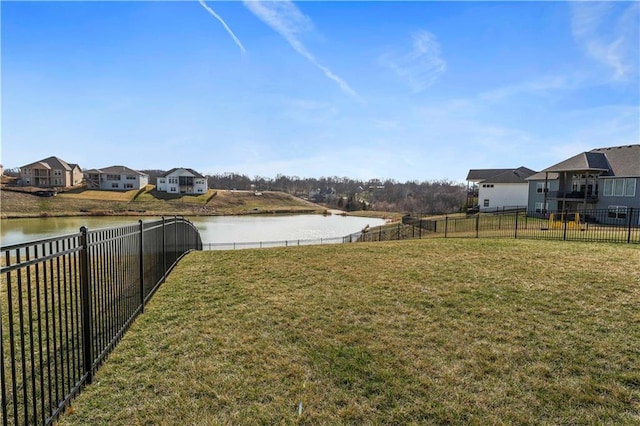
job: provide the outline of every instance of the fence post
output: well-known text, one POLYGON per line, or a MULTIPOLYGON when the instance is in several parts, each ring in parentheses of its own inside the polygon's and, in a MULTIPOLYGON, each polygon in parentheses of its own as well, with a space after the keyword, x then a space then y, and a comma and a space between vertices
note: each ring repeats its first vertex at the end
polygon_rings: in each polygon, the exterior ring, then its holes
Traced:
POLYGON ((141 218, 139 221, 139 265, 140 297, 140 301, 141 313, 145 312, 144 311, 144 302, 145 298, 144 289, 144 249, 143 245, 144 241, 143 236, 143 230, 144 226, 141 218))
POLYGON ((515 218, 515 223, 514 238, 517 239, 518 221, 519 212, 516 209, 515 218))
POLYGON ((421 239, 422 235, 422 228, 423 224, 422 213, 419 221, 419 239, 421 239))
POLYGON ((568 216, 567 215, 567 210, 564 210, 563 213, 562 217, 563 221, 563 240, 566 241, 567 229, 568 216))
POLYGON ((631 207, 629 208, 628 217, 628 228, 627 243, 630 244, 631 240, 631 239, 632 220, 634 211, 633 207, 631 207))
POLYGON ((445 216, 445 226, 444 237, 447 238, 448 224, 448 216, 445 216))
POLYGON ((81 250, 80 255, 80 273, 81 295, 82 334, 82 346, 83 354, 84 372, 87 376, 87 384, 92 383, 93 369, 93 353, 92 349, 93 343, 92 322, 91 295, 89 265, 89 255, 88 238, 87 233, 88 229, 83 225, 80 229, 81 234, 80 239, 81 250))
POLYGON ((478 214, 476 217, 476 224, 475 228, 476 232, 476 238, 480 237, 479 236, 479 225, 480 217, 478 214))
POLYGON ((166 260, 166 231, 165 226, 166 228, 165 219, 163 215, 162 218, 162 242, 163 264, 163 282, 165 281, 166 271, 167 273, 166 260))

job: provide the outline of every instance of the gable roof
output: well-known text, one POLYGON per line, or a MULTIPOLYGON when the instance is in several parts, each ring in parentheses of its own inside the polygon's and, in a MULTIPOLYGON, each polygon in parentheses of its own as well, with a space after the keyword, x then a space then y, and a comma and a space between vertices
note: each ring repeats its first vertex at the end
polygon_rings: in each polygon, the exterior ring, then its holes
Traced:
POLYGON ((514 170, 515 169, 471 169, 468 174, 466 180, 471 181, 478 182, 503 173, 514 170))
POLYGON ((471 169, 466 177, 468 181, 487 183, 525 183, 528 177, 536 173, 536 172, 528 168, 522 166, 515 169, 512 168, 508 169, 471 169))
POLYGON ((201 178, 205 178, 204 176, 194 170, 189 168, 180 167, 178 168, 174 168, 168 171, 159 177, 166 177, 174 173, 175 171, 180 170, 184 170, 194 175, 194 177, 201 178))
POLYGON ((640 144, 634 144, 636 145, 621 146, 595 149, 590 151, 604 154, 608 160, 611 169, 610 170, 614 176, 631 177, 640 177, 640 144))
POLYGON ((613 176, 640 177, 640 144, 634 145, 600 148, 578 154, 570 158, 545 169, 541 172, 554 172, 558 173, 563 172, 579 171, 592 172, 601 172, 601 176, 613 176))
MULTIPOLYGON (((60 169, 69 170, 69 171, 73 169, 73 167, 63 160, 55 156, 51 156, 42 160, 22 166, 21 168, 30 168, 37 165, 49 169, 60 169)), ((72 165, 77 167, 77 164, 72 165)))
POLYGON ((520 167, 513 170, 509 170, 486 179, 481 182, 486 183, 526 183, 526 178, 527 178, 535 174, 536 172, 532 170, 525 167, 520 167))
POLYGON ((112 166, 99 169, 93 169, 85 171, 85 174, 94 174, 98 173, 105 174, 130 174, 128 175, 134 174, 144 176, 148 176, 147 174, 134 170, 125 166, 115 165, 117 166, 112 166))

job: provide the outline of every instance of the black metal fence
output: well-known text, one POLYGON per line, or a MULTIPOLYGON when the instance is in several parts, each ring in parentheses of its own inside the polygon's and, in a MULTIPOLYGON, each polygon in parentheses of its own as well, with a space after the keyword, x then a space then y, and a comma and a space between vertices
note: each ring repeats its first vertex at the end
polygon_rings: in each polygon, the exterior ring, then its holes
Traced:
POLYGON ((1 247, 0 292, 0 376, 2 425, 35 424, 52 424, 84 385, 91 383, 93 375, 137 315, 143 312, 145 304, 180 258, 191 250, 202 250, 200 234, 193 224, 184 218, 174 217, 152 222, 91 231, 82 226, 79 233, 49 239, 1 247))
POLYGON ((466 215, 445 215, 435 218, 424 219, 417 215, 405 216, 402 222, 394 226, 374 229, 370 232, 362 234, 358 241, 377 241, 413 238, 458 238, 462 237, 483 238, 520 238, 554 240, 630 243, 640 243, 640 209, 636 208, 593 210, 582 212, 559 211, 553 212, 533 212, 519 211, 488 213, 482 213, 470 216, 466 215))

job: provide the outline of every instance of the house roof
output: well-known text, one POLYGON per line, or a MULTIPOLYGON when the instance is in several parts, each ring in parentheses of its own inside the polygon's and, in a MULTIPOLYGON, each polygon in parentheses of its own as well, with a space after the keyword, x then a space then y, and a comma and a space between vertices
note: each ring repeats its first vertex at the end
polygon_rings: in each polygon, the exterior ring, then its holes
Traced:
POLYGON ((544 180, 546 179, 551 180, 555 180, 559 178, 559 174, 554 172, 547 173, 543 172, 539 172, 532 175, 530 177, 526 178, 527 181, 534 180, 544 180))
POLYGON ((640 177, 640 144, 634 145, 600 148, 578 154, 570 158, 545 169, 541 172, 557 172, 555 173, 580 171, 589 172, 600 172, 604 176, 622 176, 631 177, 635 176, 640 177))
POLYGON ((526 178, 536 173, 536 172, 532 170, 525 167, 520 167, 513 170, 509 170, 499 174, 493 176, 482 181, 484 183, 526 183, 526 178))
POLYGON ((515 169, 470 169, 466 179, 468 181, 472 181, 476 182, 484 180, 497 175, 505 172, 512 171, 515 169))
POLYGON ((144 176, 148 176, 147 174, 134 170, 125 166, 117 165, 116 166, 112 166, 99 169, 93 169, 85 171, 85 174, 94 174, 98 173, 103 174, 134 174, 144 176))
POLYGON ((161 175, 161 177, 166 177, 174 173, 175 171, 182 170, 188 171, 190 173, 195 177, 200 178, 205 178, 204 176, 194 170, 189 168, 180 167, 178 168, 174 168, 166 172, 165 174, 161 175))
POLYGON ((522 166, 518 168, 500 169, 471 169, 468 174, 466 180, 475 182, 492 183, 525 183, 528 177, 536 173, 537 172, 522 166))
POLYGON ((634 145, 621 146, 595 149, 590 152, 596 152, 604 154, 608 160, 613 176, 632 177, 640 177, 640 144, 636 144, 634 145))
POLYGON ((22 166, 21 168, 30 168, 36 165, 42 167, 49 169, 57 169, 72 170, 73 166, 77 166, 76 164, 70 165, 63 160, 55 156, 51 156, 42 160, 22 166))

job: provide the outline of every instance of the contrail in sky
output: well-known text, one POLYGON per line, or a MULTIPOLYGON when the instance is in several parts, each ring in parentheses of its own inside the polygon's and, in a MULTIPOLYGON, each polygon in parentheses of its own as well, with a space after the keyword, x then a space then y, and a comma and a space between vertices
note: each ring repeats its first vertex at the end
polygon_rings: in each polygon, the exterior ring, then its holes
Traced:
POLYGON ((334 73, 327 67, 321 64, 315 57, 304 45, 298 36, 305 31, 312 25, 308 17, 301 12, 291 1, 283 0, 272 2, 264 2, 252 0, 244 0, 244 5, 255 15, 283 37, 297 53, 306 59, 312 64, 323 72, 325 76, 336 83, 340 89, 360 102, 365 103, 358 93, 349 86, 347 82, 334 73))
POLYGON ((223 19, 212 9, 206 4, 204 0, 199 0, 199 3, 213 16, 220 21, 226 30, 235 42, 239 47, 243 53, 246 53, 246 50, 239 39, 236 36, 223 19))

